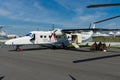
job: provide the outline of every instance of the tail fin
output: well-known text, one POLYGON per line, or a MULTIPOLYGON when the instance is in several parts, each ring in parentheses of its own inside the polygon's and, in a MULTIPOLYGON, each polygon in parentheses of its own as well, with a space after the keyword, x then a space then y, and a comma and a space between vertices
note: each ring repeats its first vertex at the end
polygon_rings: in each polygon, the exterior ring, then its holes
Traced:
POLYGON ((94 29, 95 28, 95 24, 94 23, 90 23, 89 29, 94 29))

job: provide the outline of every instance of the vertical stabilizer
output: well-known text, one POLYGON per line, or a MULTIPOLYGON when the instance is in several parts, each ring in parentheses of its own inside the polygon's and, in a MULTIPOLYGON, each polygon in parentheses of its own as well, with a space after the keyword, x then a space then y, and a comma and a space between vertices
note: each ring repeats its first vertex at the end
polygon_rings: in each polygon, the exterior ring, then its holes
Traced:
POLYGON ((90 23, 89 29, 94 29, 95 28, 95 24, 94 23, 90 23))

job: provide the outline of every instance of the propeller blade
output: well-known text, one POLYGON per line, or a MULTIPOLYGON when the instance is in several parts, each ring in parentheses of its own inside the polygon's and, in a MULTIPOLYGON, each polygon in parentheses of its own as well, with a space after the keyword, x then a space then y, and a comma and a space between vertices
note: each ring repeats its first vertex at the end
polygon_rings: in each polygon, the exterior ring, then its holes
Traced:
POLYGON ((106 21, 117 18, 119 18, 120 16, 119 14, 118 16, 116 16, 109 18, 102 20, 95 22, 93 23, 95 24, 100 23, 106 21))
POLYGON ((120 3, 116 3, 112 4, 100 4, 90 5, 86 7, 88 8, 94 8, 103 7, 116 6, 120 6, 120 3))

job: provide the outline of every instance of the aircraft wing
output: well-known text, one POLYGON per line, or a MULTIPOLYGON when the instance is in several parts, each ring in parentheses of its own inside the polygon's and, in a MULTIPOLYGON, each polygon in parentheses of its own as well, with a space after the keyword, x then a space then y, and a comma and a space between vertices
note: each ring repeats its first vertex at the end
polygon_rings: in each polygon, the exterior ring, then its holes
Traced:
POLYGON ((67 33, 80 32, 86 31, 90 31, 92 29, 86 28, 82 29, 62 29, 62 32, 67 33))
POLYGON ((85 28, 81 29, 64 29, 61 31, 87 31, 91 29, 88 28, 85 28))
POLYGON ((100 28, 88 29, 90 28, 87 28, 83 29, 63 29, 62 32, 69 33, 78 32, 91 31, 120 31, 120 29, 110 29, 100 28))
POLYGON ((120 31, 120 29, 113 29, 109 28, 111 29, 101 28, 94 28, 96 29, 92 29, 90 30, 97 31, 120 31))

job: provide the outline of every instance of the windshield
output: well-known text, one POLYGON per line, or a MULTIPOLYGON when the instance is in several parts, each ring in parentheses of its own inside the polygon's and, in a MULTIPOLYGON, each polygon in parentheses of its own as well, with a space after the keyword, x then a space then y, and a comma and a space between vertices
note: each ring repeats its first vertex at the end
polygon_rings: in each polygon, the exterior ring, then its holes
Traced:
POLYGON ((25 35, 28 36, 32 37, 33 34, 32 33, 29 33, 25 35))

